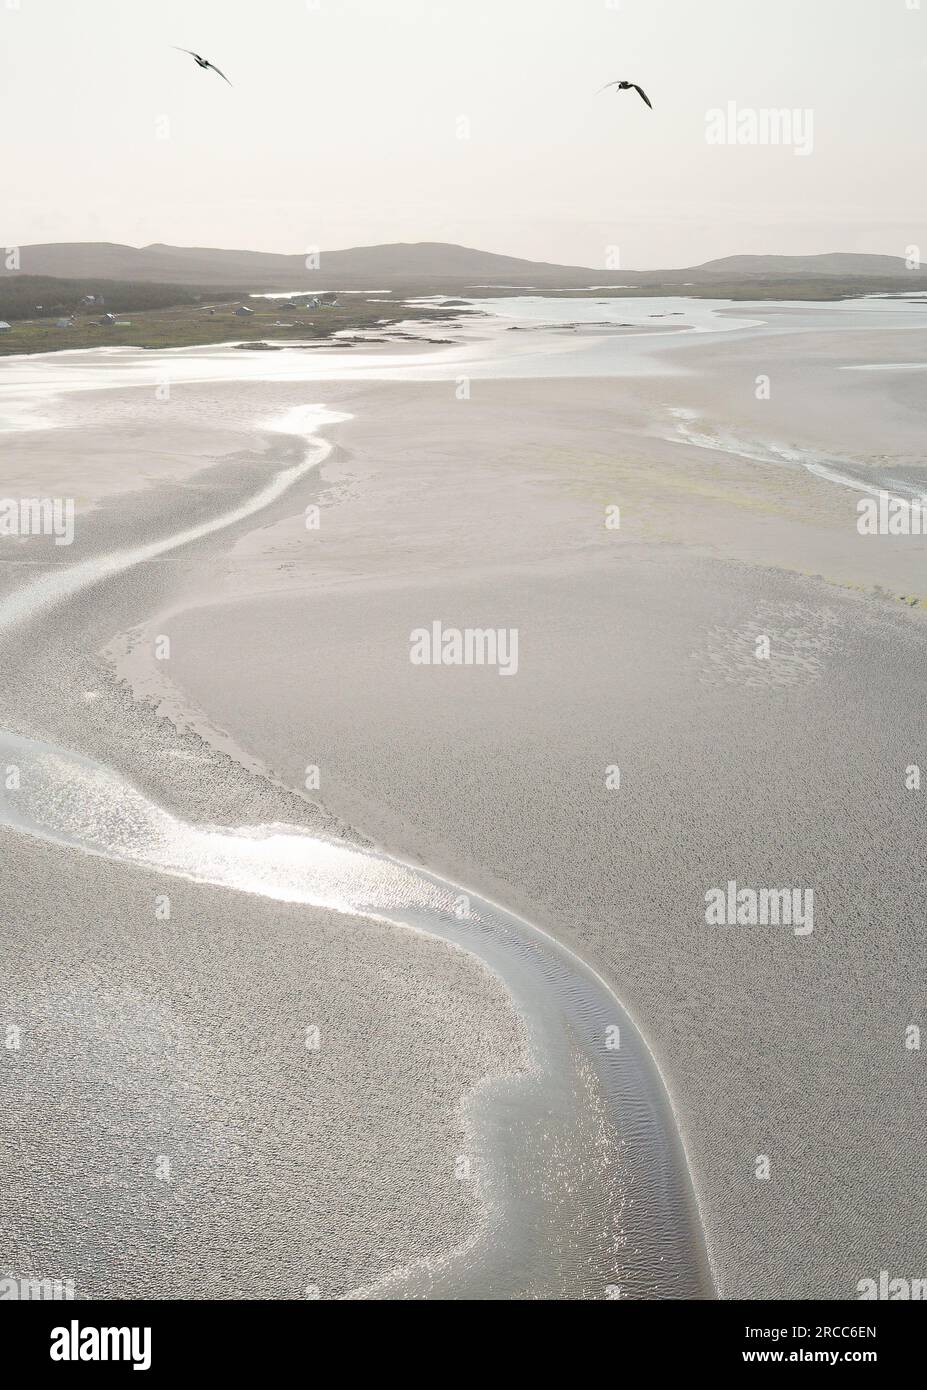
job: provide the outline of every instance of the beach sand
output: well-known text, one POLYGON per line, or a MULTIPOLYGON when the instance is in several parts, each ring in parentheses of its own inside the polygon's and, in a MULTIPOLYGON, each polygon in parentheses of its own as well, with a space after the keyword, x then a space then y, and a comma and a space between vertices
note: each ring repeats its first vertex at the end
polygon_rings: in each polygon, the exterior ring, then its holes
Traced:
MULTIPOLYGON (((352 418, 321 430, 334 447, 319 469, 258 518, 74 600, 42 621, 43 642, 20 654, 26 674, 0 681, 4 726, 103 758, 164 804, 201 821, 241 826, 276 819, 385 849, 501 903, 575 948, 629 1007, 662 1068, 685 1142, 719 1292, 726 1297, 854 1297, 861 1277, 923 1269, 926 1204, 917 1170, 925 1139, 920 1052, 905 1049, 905 1029, 922 1021, 923 806, 905 771, 924 760, 923 681, 927 615, 909 604, 927 598, 922 538, 860 537, 855 493, 786 460, 755 462, 730 451, 730 441, 847 456, 848 466, 916 474, 917 391, 891 374, 842 372, 848 361, 912 360, 926 343, 914 329, 903 343, 874 329, 839 347, 835 334, 674 343, 672 376, 618 380, 475 381, 465 400, 450 381, 221 385, 176 387, 189 470, 165 468, 143 493, 107 497, 80 530, 86 552, 197 519, 267 474, 267 452, 243 423, 315 400, 352 418), (518 629, 518 671, 411 665, 409 633, 438 621, 449 627, 518 629), (741 886, 814 890, 814 931, 705 924, 705 893, 732 880, 741 886), (774 361, 770 401, 751 395, 763 362, 774 361), (225 408, 243 437, 209 436, 225 408), (712 450, 681 436, 679 426, 725 439, 712 450), (306 766, 319 766, 319 789, 304 790, 306 766), (621 506, 620 530, 605 527, 607 507, 621 506), (305 507, 320 506, 319 529, 306 529, 305 507), (167 635, 170 659, 155 661, 155 639, 167 635), (621 767, 620 789, 606 789, 606 769, 621 767)), ((353 1134, 372 1094, 388 1097, 411 997, 422 1002, 421 1036, 405 1066, 442 1065, 433 1084, 403 1086, 420 1139, 411 1173, 422 1206, 404 1244, 390 1221, 403 1138, 379 1112, 376 1160, 390 1176, 350 1218, 301 1213, 321 1276, 288 1255, 280 1279, 346 1292, 383 1275, 386 1255, 363 1245, 361 1224, 400 1262, 451 1248, 484 1220, 475 1194, 448 1201, 446 1159, 460 1147, 460 1095, 525 1066, 524 1039, 498 980, 445 945, 318 915, 306 941, 290 910, 193 885, 177 890, 207 925, 195 944, 173 924, 160 937, 147 1008, 169 1010, 126 1086, 157 1066, 174 1028, 198 1031, 197 1086, 184 1112, 201 1131, 212 1095, 235 1096, 268 1022, 294 1036, 305 1018, 298 982, 306 978, 349 1030, 372 1008, 385 1053, 343 1112, 311 1111, 328 1138, 353 1134), (217 1048, 247 1012, 254 977, 271 1002, 243 1024, 246 1048, 217 1048), (195 983, 196 1003, 177 1009, 173 980, 195 983), (444 1039, 461 1027, 469 1039, 458 1053, 444 1039), (374 983, 382 969, 393 993, 381 1001, 374 983)), ((150 891, 140 870, 107 874, 74 856, 7 837, 19 883, 33 883, 42 856, 74 885, 73 948, 90 951, 90 967, 132 992, 141 928, 127 929, 127 902, 150 891)), ((111 393, 112 406, 177 463, 169 411, 142 421, 130 392, 111 393)), ((229 1159, 230 1221, 247 1236, 246 1171, 229 1159)), ((273 1063, 249 1078, 243 1112, 259 1131, 273 1063)), ((273 1123, 284 1126, 306 1062, 300 1052, 274 1084, 289 1089, 273 1123)), ((56 454, 59 431, 29 436, 35 478, 56 454)), ((28 1126, 65 1101, 43 1071, 28 1126)), ((47 1008, 70 1020, 76 1006, 54 1002, 75 977, 68 954, 47 1008)), ((54 902, 19 908, 24 940, 38 921, 56 921, 54 902)), ((44 1019, 23 969, 18 1007, 44 1019)), ((129 1264, 164 1277, 147 1245, 129 1264)), ((272 1125, 261 1137, 268 1165, 280 1139, 272 1125)), ((354 1185, 372 1158, 355 1150, 354 1185)), ((38 1156, 39 1186, 55 1165, 38 1156)), ((345 1083, 335 1056, 329 1085, 345 1083)), ((118 423, 105 436, 118 453, 118 423)))
POLYGON ((522 1031, 500 985, 472 956, 427 937, 369 921, 188 883, 44 846, 3 831, 3 855, 10 877, 31 884, 29 896, 5 915, 4 1020, 15 1020, 22 1033, 0 1076, 6 1173, 2 1199, 2 1266, 10 1275, 73 1279, 77 1298, 338 1298, 441 1253, 468 1247, 481 1209, 481 1153, 460 1104, 481 1082, 527 1065, 522 1031), (155 910, 166 891, 171 902, 168 921, 155 910), (457 1171, 461 1154, 472 1164, 465 1182, 457 1171))

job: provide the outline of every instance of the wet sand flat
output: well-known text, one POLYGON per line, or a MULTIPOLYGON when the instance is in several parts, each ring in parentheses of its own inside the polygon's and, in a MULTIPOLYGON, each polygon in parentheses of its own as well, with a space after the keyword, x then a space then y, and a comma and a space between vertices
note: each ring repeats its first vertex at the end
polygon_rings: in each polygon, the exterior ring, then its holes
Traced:
MULTIPOLYGON (((443 380, 179 384, 172 392, 190 455, 181 467, 172 412, 127 389, 109 394, 108 449, 135 431, 170 461, 144 489, 119 497, 110 476, 79 534, 77 559, 216 515, 302 446, 254 426, 313 402, 350 417, 321 429, 332 447, 318 469, 260 513, 43 615, 40 641, 18 651, 27 679, 0 679, 4 727, 101 758, 162 803, 199 821, 243 826, 277 820, 384 849, 490 898, 575 948, 627 1005, 660 1064, 681 1130, 719 1291, 725 1296, 854 1298, 857 1281, 884 1268, 918 1270, 926 1257, 916 1157, 924 1142, 919 1054, 905 1047, 905 1029, 920 1022, 922 807, 905 774, 923 759, 924 612, 923 553, 917 538, 859 537, 854 491, 809 472, 805 458, 848 455, 854 417, 868 419, 847 466, 916 479, 917 399, 892 373, 872 373, 860 402, 841 337, 803 334, 660 341, 668 371, 619 379, 474 380, 462 399, 452 367, 443 380), (704 894, 728 883, 814 891, 814 932, 800 937, 787 926, 707 925, 704 894), (409 634, 432 625, 518 631, 518 672, 506 679, 490 667, 412 665, 409 634), (779 414, 743 402, 765 356, 778 362, 779 414), (813 405, 818 389, 848 409, 834 432, 813 405), (161 637, 170 638, 169 659, 154 658, 161 637)), ((449 988, 468 1019, 484 1010, 483 1048, 444 1058, 441 1082, 424 1107, 422 1163, 437 1173, 460 1133, 459 1100, 484 1077, 511 1074, 526 1063, 515 1015, 498 980, 433 944, 416 965, 431 1009, 449 988)), ((425 1250, 431 1258, 486 1226, 475 1192, 440 1217, 425 1213, 407 1245, 383 1237, 398 1264, 425 1250)), ((389 1256, 372 1248, 352 1268, 335 1240, 322 1282, 342 1294, 382 1275, 389 1256)), ((336 953, 313 956, 320 995, 354 1016, 367 1006, 336 953)), ((876 330, 855 333, 851 356, 870 362, 917 355, 917 328, 896 337, 876 330)), ((222 890, 196 887, 211 936, 245 917, 222 890)), ((55 434, 28 436, 35 476, 60 465, 55 434)), ((258 930, 234 976, 237 1000, 266 937, 258 930)), ((404 1019, 376 1005, 377 1027, 401 1048, 404 1019)), ((14 836, 13 873, 30 882, 31 855, 14 836)), ((239 1063, 223 1060, 212 1087, 226 1096, 239 1063)), ((360 951, 402 946, 382 929, 360 951)), ((77 937, 88 938, 90 905, 78 909, 77 937)), ((127 867, 123 895, 148 876, 127 867)), ((23 574, 10 563, 4 589, 13 593, 23 574)), ((222 973, 180 953, 184 968, 222 973)), ((428 1032, 450 1025, 429 1012, 428 1032)))
POLYGON ((878 592, 922 593, 917 542, 857 536, 854 495, 810 475, 634 435, 617 396, 597 383, 491 384, 467 405, 448 402, 439 387, 379 387, 334 434, 340 448, 326 466, 331 502, 310 546, 291 521, 239 541, 215 574, 231 597, 163 614, 177 654, 159 684, 136 632, 119 659, 139 691, 166 693, 165 709, 203 715, 288 783, 306 757, 319 764, 324 805, 390 849, 484 891, 570 941, 612 981, 657 1051, 683 1122, 722 1293, 729 1296, 850 1298, 869 1268, 918 1267, 923 1255, 913 1159, 922 1129, 918 1057, 905 1049, 905 1029, 920 1017, 917 877, 896 868, 916 862, 923 838, 920 799, 904 783, 922 745, 923 617, 878 592), (486 669, 419 669, 409 664, 409 632, 436 619, 460 627, 517 627, 520 671, 509 681, 486 669), (817 916, 809 941, 783 928, 707 927, 704 892, 726 882, 814 889, 817 916), (619 537, 606 533, 601 514, 611 500, 625 504, 619 537), (621 766, 621 790, 605 790, 606 767, 621 766), (755 660, 760 635, 771 638, 770 663, 755 660), (753 1176, 760 1155, 771 1159, 768 1183, 753 1176))
POLYGON ((487 1198, 482 1151, 460 1100, 484 1081, 527 1066, 522 1030, 499 983, 470 956, 427 937, 343 915, 218 890, 59 850, 3 831, 6 880, 33 885, 4 918, 3 1017, 20 1027, 19 1045, 0 1075, 6 1176, 0 1208, 3 1268, 13 1275, 73 1279, 77 1298, 339 1298, 378 1284, 415 1263, 468 1248, 487 1198), (461 1154, 473 1165, 464 1182, 458 1172, 461 1154))

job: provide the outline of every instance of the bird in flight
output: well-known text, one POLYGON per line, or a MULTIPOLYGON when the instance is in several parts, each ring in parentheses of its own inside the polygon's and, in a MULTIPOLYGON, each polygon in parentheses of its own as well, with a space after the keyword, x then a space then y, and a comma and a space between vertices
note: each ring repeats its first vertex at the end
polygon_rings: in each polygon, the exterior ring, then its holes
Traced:
POLYGON ((233 85, 224 73, 208 60, 192 51, 173 46, 176 51, 181 51, 186 53, 193 57, 198 66, 203 69, 211 69, 231 85, 233 85))
POLYGON ((616 81, 607 84, 599 90, 602 91, 609 87, 615 87, 620 91, 630 90, 632 89, 637 92, 649 108, 653 109, 652 104, 649 98, 642 88, 635 83, 627 81, 616 81))

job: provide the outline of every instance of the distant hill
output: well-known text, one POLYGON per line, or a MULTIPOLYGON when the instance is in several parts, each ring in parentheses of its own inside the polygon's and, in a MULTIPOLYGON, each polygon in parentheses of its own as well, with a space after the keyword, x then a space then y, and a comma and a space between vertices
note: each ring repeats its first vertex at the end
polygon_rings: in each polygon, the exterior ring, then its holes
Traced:
POLYGON ((800 297, 836 298, 843 294, 923 288, 927 283, 927 274, 909 271, 900 257, 835 252, 811 256, 729 256, 689 268, 646 271, 614 271, 538 262, 440 242, 397 243, 321 252, 319 269, 308 269, 305 256, 253 251, 179 247, 161 244, 142 247, 96 242, 39 244, 21 247, 19 272, 4 270, 0 259, 0 276, 25 275, 131 283, 257 291, 394 289, 409 292, 472 291, 477 285, 498 290, 511 286, 549 291, 622 286, 632 293, 657 293, 687 286, 694 293, 743 296, 765 290, 766 297, 788 297, 796 287, 800 297))
POLYGON ((576 287, 596 283, 628 283, 621 274, 526 260, 444 243, 427 242, 390 244, 321 253, 319 270, 306 268, 306 256, 210 248, 184 248, 158 244, 142 248, 110 243, 54 243, 20 247, 20 273, 75 278, 89 277, 182 284, 235 286, 257 290, 268 290, 310 287, 319 289, 413 287, 416 283, 458 285, 515 283, 525 285, 576 287))
POLYGON ((690 276, 694 278, 706 277, 755 276, 766 278, 774 275, 793 279, 796 275, 827 276, 869 276, 878 277, 911 274, 902 258, 882 255, 851 253, 826 253, 810 256, 736 255, 714 260, 684 271, 657 273, 664 275, 669 273, 690 276))

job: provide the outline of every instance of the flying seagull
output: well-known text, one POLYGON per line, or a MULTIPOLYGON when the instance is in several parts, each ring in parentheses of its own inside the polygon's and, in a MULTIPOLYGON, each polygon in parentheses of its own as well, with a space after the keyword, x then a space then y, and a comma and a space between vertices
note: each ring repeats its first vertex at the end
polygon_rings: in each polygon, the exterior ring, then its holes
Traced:
POLYGON ((226 75, 208 60, 192 51, 173 46, 176 51, 181 51, 187 53, 194 58, 198 66, 203 69, 211 69, 214 71, 227 82, 232 85, 226 75))
POLYGON ((652 104, 649 98, 642 88, 635 83, 627 81, 616 81, 607 84, 599 90, 602 91, 609 87, 615 87, 620 91, 630 90, 632 89, 637 92, 649 108, 653 109, 652 104))

